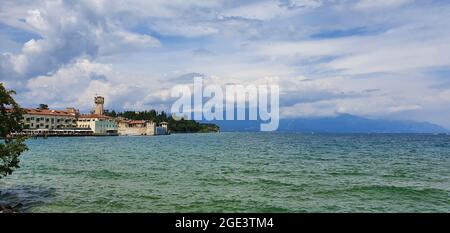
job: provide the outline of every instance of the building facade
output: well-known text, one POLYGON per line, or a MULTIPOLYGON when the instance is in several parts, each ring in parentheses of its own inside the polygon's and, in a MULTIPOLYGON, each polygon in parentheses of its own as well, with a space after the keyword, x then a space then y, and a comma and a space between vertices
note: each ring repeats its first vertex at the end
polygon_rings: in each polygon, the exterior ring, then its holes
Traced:
POLYGON ((155 122, 144 120, 135 120, 119 119, 118 122, 119 127, 118 130, 119 135, 138 136, 164 135, 168 134, 167 125, 168 124, 164 122, 159 125, 159 126, 154 123, 155 122))
POLYGON ((155 135, 165 135, 169 134, 168 127, 168 123, 166 122, 161 122, 155 129, 155 135))
POLYGON ((118 127, 119 125, 118 131, 119 135, 140 136, 150 135, 154 135, 155 133, 155 123, 150 121, 140 120, 119 120, 118 123, 118 127))
POLYGON ((113 118, 107 116, 95 114, 89 114, 87 115, 82 115, 78 118, 77 123, 77 127, 80 128, 90 128, 93 132, 94 135, 117 135, 118 133, 118 126, 116 122, 115 122, 113 118))
POLYGON ((77 122, 77 127, 83 129, 90 128, 93 132, 94 135, 118 135, 118 125, 114 119, 108 116, 104 115, 104 97, 100 96, 96 96, 94 99, 95 106, 93 114, 81 115, 79 116, 77 122))
POLYGON ((77 125, 77 119, 78 111, 73 108, 68 108, 65 110, 61 110, 39 109, 25 109, 25 113, 23 115, 22 122, 24 129, 30 130, 45 129, 49 130, 56 129, 60 129, 75 128, 77 125))

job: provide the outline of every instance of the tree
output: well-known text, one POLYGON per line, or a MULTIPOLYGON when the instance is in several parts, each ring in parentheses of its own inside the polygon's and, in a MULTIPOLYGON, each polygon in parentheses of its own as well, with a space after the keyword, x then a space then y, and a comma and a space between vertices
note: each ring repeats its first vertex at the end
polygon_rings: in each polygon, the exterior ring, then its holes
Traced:
POLYGON ((45 110, 43 109, 47 110, 49 109, 49 108, 47 104, 39 104, 39 108, 37 109, 45 110))
POLYGON ((2 83, 0 83, 0 138, 3 138, 3 142, 4 143, 0 142, 0 178, 4 177, 11 174, 16 168, 19 168, 19 155, 23 152, 28 149, 24 142, 25 138, 23 137, 17 137, 13 138, 11 134, 14 132, 20 132, 21 128, 20 120, 22 119, 23 110, 20 107, 11 96, 16 93, 12 90, 6 90, 2 83))

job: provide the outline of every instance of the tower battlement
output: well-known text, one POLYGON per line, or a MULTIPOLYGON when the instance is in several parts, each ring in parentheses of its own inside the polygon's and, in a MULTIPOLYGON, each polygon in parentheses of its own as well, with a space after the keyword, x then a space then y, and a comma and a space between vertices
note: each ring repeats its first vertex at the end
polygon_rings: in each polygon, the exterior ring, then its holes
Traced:
POLYGON ((104 113, 104 97, 100 96, 96 96, 94 100, 95 100, 95 109, 94 113, 99 115, 103 115, 104 113))

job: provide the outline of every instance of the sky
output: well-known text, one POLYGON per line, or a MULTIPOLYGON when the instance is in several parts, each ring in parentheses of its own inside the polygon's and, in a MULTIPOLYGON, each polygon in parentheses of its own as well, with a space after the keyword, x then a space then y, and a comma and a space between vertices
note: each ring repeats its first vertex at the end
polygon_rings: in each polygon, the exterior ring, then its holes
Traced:
POLYGON ((170 95, 173 85, 191 83, 194 76, 204 77, 206 83, 223 85, 231 83, 244 84, 262 84, 276 81, 280 86, 280 118, 333 116, 344 113, 371 118, 423 121, 431 122, 450 128, 450 1, 439 0, 278 0, 243 1, 229 0, 57 0, 53 1, 1 0, 0 5, 0 80, 7 88, 16 90, 19 103, 25 107, 34 107, 43 102, 56 109, 72 106, 88 112, 93 106, 93 98, 96 94, 105 96, 107 109, 124 110, 142 110, 146 109, 169 110, 174 100, 170 95))

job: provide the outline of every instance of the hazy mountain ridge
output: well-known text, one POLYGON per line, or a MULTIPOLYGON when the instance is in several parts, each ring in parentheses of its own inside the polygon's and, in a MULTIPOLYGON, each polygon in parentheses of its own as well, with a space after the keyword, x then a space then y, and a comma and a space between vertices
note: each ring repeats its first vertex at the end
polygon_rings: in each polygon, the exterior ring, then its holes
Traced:
MULTIPOLYGON (((449 133, 450 131, 447 129, 438 125, 426 122, 402 121, 378 119, 371 119, 345 114, 334 117, 298 118, 292 119, 281 119, 278 131, 293 132, 304 132, 327 133, 449 133)), ((221 131, 259 131, 260 127, 260 121, 246 121, 213 121, 213 123, 217 124, 221 127, 221 131)))

